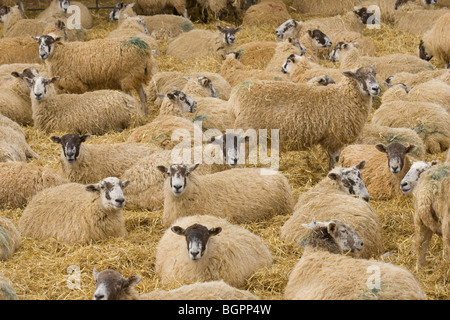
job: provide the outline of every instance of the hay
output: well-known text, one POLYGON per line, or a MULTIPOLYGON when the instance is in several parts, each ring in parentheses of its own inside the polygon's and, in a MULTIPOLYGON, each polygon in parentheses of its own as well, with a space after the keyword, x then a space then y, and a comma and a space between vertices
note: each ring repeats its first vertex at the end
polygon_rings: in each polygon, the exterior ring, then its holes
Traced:
MULTIPOLYGON (((37 241, 27 238, 22 239, 22 246, 8 260, 0 262, 0 271, 10 280, 19 299, 45 300, 92 299, 95 283, 92 276, 93 267, 101 271, 111 267, 124 275, 140 275, 142 279, 135 288, 142 293, 158 289, 174 289, 162 285, 154 270, 156 245, 165 230, 161 222, 162 211, 132 210, 126 209, 124 212, 128 234, 125 238, 113 238, 83 246, 69 246, 53 240, 37 241), (78 290, 74 281, 78 269, 80 282, 78 290), (78 266, 72 268, 75 273, 67 273, 70 266, 78 266)), ((381 260, 399 265, 412 272, 421 284, 429 299, 448 299, 450 295, 450 270, 442 258, 442 239, 434 235, 427 254, 427 265, 421 270, 415 270, 416 255, 414 248, 414 210, 411 197, 400 197, 385 201, 370 201, 371 206, 378 215, 382 226, 383 253, 388 253, 381 260)), ((302 249, 283 242, 279 236, 279 230, 290 216, 277 216, 260 222, 240 225, 261 237, 273 254, 274 265, 255 271, 248 279, 245 289, 263 299, 282 299, 288 276, 302 254, 302 249)), ((303 151, 280 153, 280 169, 289 180, 295 197, 309 189, 325 177, 328 170, 328 156, 319 146, 303 151)), ((364 30, 363 34, 374 41, 378 56, 394 53, 407 53, 414 54, 420 39, 416 36, 400 31, 389 25, 383 25, 380 30, 364 30)), ((49 136, 31 127, 26 127, 27 140, 31 146, 42 158, 31 161, 40 166, 58 169, 61 147, 50 140, 49 136)), ((219 72, 220 62, 206 58, 188 62, 178 61, 161 55, 157 58, 160 71, 176 71, 185 72, 202 71, 219 72)), ((275 41, 274 27, 245 27, 237 36, 237 45, 253 41, 275 41)), ((95 26, 88 31, 88 39, 104 38, 116 27, 116 23, 108 21, 108 10, 101 10, 97 13, 91 10, 95 26)), ((130 128, 121 132, 112 132, 105 135, 92 137, 90 143, 114 143, 126 141, 134 129, 130 128)), ((17 225, 23 209, 0 210, 0 215, 9 218, 17 225)), ((435 159, 444 161, 446 152, 426 156, 427 161, 435 159)), ((196 28, 214 30, 217 20, 205 25, 195 24, 196 28)), ((158 45, 164 54, 168 41, 159 40, 158 45)), ((310 15, 296 14, 297 21, 310 15)), ((153 112, 147 122, 157 115, 153 112)), ((59 136, 65 132, 55 132, 59 136)))

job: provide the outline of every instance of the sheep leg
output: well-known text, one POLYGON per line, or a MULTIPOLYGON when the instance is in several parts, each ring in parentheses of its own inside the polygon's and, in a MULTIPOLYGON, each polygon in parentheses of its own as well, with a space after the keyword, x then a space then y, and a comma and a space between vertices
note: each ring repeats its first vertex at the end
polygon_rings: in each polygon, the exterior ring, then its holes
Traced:
POLYGON ((334 168, 337 163, 338 163, 340 155, 340 150, 328 150, 329 162, 329 168, 330 170, 334 168))
POLYGON ((142 111, 144 115, 148 114, 147 98, 146 95, 143 84, 141 85, 138 90, 138 94, 141 102, 142 110, 142 111))
POLYGON ((432 230, 425 226, 418 216, 415 220, 415 233, 416 241, 417 263, 417 268, 421 267, 425 264, 426 260, 426 254, 431 238, 433 234, 432 230))

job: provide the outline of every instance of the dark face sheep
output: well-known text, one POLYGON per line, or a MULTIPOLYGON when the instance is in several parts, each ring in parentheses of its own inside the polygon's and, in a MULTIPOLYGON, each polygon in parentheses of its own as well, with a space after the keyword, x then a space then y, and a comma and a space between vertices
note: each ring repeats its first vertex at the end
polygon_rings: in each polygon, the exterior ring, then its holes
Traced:
POLYGON ((343 72, 344 76, 351 78, 357 81, 361 91, 361 93, 372 96, 376 96, 381 93, 381 89, 379 84, 376 78, 376 65, 375 63, 371 66, 358 68, 355 72, 351 71, 343 72))
POLYGON ((418 182, 422 173, 429 169, 430 167, 435 165, 439 163, 438 161, 434 160, 430 162, 418 161, 412 161, 411 159, 412 164, 410 169, 407 173, 402 180, 400 184, 400 188, 404 194, 410 194, 417 185, 418 182))
POLYGON ((212 82, 209 78, 202 76, 203 77, 198 77, 197 80, 200 85, 205 88, 209 91, 209 96, 212 97, 217 97, 218 95, 217 91, 214 87, 212 82))
POLYGON ((59 6, 62 11, 67 12, 68 9, 70 5, 70 0, 59 0, 59 6))
POLYGON ((224 27, 218 26, 216 26, 218 30, 222 33, 223 37, 223 42, 227 44, 234 44, 235 42, 236 33, 241 30, 241 27, 236 28, 228 26, 224 27))
POLYGON ((341 51, 345 51, 349 50, 354 47, 358 47, 360 45, 356 42, 350 43, 344 42, 346 41, 342 41, 337 43, 331 52, 329 56, 329 60, 333 62, 338 62, 339 60, 339 54, 341 51))
POLYGON ((120 273, 116 271, 111 269, 107 269, 99 272, 94 268, 93 273, 93 277, 96 282, 95 292, 94 293, 93 300, 127 300, 131 296, 135 295, 133 291, 134 291, 134 286, 142 279, 138 276, 131 276, 128 278, 124 278, 120 273))
MULTIPOLYGON (((117 3, 114 8, 110 13, 109 16, 110 21, 119 20, 120 12, 123 9, 127 7, 127 4, 125 4, 122 2, 118 3, 117 3)), ((132 5, 134 5, 133 3, 132 5)))
MULTIPOLYGON (((225 163, 233 167, 237 165, 241 159, 241 145, 246 143, 250 141, 250 137, 248 136, 242 137, 236 134, 232 133, 228 133, 218 137, 213 137, 206 142, 216 144, 222 147, 222 150, 225 163)), ((241 162, 245 164, 245 157, 241 162)))
POLYGON ((336 181, 339 185, 342 190, 352 195, 356 195, 360 197, 364 200, 368 202, 370 198, 369 194, 362 179, 360 170, 364 169, 365 161, 361 161, 358 165, 348 168, 336 168, 331 171, 328 175, 329 178, 336 181))
POLYGON ((292 54, 290 55, 289 55, 285 62, 282 66, 281 71, 285 74, 291 73, 292 72, 294 68, 296 63, 301 59, 301 57, 300 55, 292 54))
POLYGON ((326 48, 331 47, 332 43, 331 39, 328 36, 318 29, 313 29, 315 30, 309 30, 307 31, 312 40, 312 43, 317 47, 322 48, 326 48))
POLYGON ((66 134, 61 137, 53 136, 49 139, 56 143, 61 144, 63 153, 65 158, 69 164, 73 164, 79 157, 81 144, 89 139, 90 135, 86 134, 81 136, 77 134, 66 134))
POLYGON ((376 17, 374 13, 375 12, 368 11, 366 7, 362 7, 362 8, 355 7, 354 9, 354 13, 358 16, 363 24, 376 24, 376 17))
POLYGON ((4 6, 0 7, 0 22, 5 22, 4 20, 4 16, 8 14, 10 12, 10 8, 7 6, 4 6))
POLYGON ((288 42, 292 44, 293 46, 299 50, 299 54, 303 56, 304 55, 306 54, 306 47, 297 39, 299 38, 292 37, 288 37, 288 42))
POLYGON ((403 144, 397 142, 393 142, 386 146, 382 144, 377 144, 375 147, 381 152, 385 152, 387 155, 388 165, 390 170, 392 174, 398 174, 402 171, 405 161, 407 153, 413 152, 417 147, 413 145, 408 146, 404 146, 403 144))
POLYGON ((91 184, 86 186, 86 191, 97 193, 101 196, 103 207, 115 210, 123 208, 125 204, 125 200, 123 190, 128 185, 130 181, 122 181, 115 177, 109 177, 104 179, 97 184, 91 184))
POLYGON ((203 255, 206 249, 209 238, 218 234, 223 230, 219 227, 209 229, 201 224, 194 224, 185 229, 178 226, 174 226, 170 229, 177 235, 185 236, 187 245, 188 253, 191 260, 199 260, 203 255))
POLYGON ((308 224, 302 224, 304 227, 312 230, 307 239, 305 245, 318 248, 325 249, 332 253, 339 254, 350 252, 357 253, 363 249, 363 241, 355 230, 348 225, 338 220, 333 219, 328 222, 315 222, 308 224))
POLYGON ((167 174, 170 182, 170 186, 172 191, 175 196, 181 196, 185 190, 187 186, 189 174, 197 168, 199 164, 195 164, 191 166, 188 166, 180 164, 175 164, 168 167, 162 166, 157 166, 157 169, 163 173, 167 174))
POLYGON ((421 40, 419 46, 419 57, 424 60, 429 61, 434 57, 428 53, 425 47, 424 42, 425 41, 421 40))

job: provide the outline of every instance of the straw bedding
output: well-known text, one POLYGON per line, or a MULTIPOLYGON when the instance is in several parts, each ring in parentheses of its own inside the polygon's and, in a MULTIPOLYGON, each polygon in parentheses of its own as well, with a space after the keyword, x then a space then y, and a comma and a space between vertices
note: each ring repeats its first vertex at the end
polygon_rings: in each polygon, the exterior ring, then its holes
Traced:
MULTIPOLYGON (((4 274, 10 281, 19 299, 47 299, 51 300, 92 299, 95 285, 92 274, 94 266, 99 271, 111 268, 125 275, 138 275, 143 278, 136 287, 141 294, 158 289, 168 290, 177 287, 173 285, 162 285, 154 267, 157 244, 166 230, 162 223, 162 211, 134 210, 126 208, 124 214, 126 222, 127 236, 123 238, 113 238, 84 245, 69 245, 53 240, 37 241, 23 237, 21 247, 6 261, 0 261, 0 274, 4 274), (78 274, 80 280, 78 288, 74 279, 78 274), (68 288, 68 282, 74 285, 73 289, 68 288)), ((427 254, 427 265, 421 270, 415 270, 416 258, 414 248, 414 210, 411 197, 398 197, 385 201, 371 201, 370 205, 377 214, 382 228, 382 255, 378 260, 394 263, 411 271, 420 283, 428 299, 448 299, 450 292, 449 282, 450 270, 442 258, 442 240, 434 235, 427 254)), ((244 288, 262 299, 282 299, 289 274, 302 254, 303 249, 282 241, 278 232, 290 216, 276 216, 258 222, 239 225, 259 236, 270 249, 275 262, 269 267, 258 269, 249 276, 244 288)), ((308 190, 326 176, 328 169, 327 154, 317 146, 304 151, 289 151, 280 154, 280 170, 289 179, 295 197, 308 190)), ((394 53, 406 53, 415 54, 420 37, 403 32, 390 25, 383 24, 381 30, 364 30, 363 34, 374 42, 378 56, 394 53)), ((52 142, 48 135, 31 127, 25 127, 28 144, 41 156, 32 163, 54 169, 59 169, 60 146, 52 142)), ((157 58, 160 71, 200 72, 204 71, 219 72, 221 63, 213 59, 198 59, 185 63, 163 55, 157 58)), ((237 36, 237 45, 253 41, 274 41, 274 27, 245 27, 237 36)), ((88 39, 103 38, 115 28, 117 24, 107 21, 108 10, 92 11, 94 26, 88 33, 88 39)), ((125 142, 135 129, 131 128, 120 132, 111 132, 104 135, 91 138, 91 143, 112 143, 125 142)), ((11 219, 16 226, 23 209, 0 210, 0 216, 11 219)), ((207 25, 194 21, 196 28, 214 30, 217 23, 225 26, 226 22, 213 21, 207 25)), ((427 161, 432 159, 445 160, 446 152, 427 156, 427 161)), ((161 53, 165 52, 168 41, 159 39, 158 43, 161 53)), ((291 11, 291 15, 298 20, 310 16, 291 11)), ((147 122, 157 115, 157 111, 153 110, 147 122)), ((55 132, 51 134, 62 136, 66 132, 55 132)), ((233 23, 232 14, 228 22, 233 23)))

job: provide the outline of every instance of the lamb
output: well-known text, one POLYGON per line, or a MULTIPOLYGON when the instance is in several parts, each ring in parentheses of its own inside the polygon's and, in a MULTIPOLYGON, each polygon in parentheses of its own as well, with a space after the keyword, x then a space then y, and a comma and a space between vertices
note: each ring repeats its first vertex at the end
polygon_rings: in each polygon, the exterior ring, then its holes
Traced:
POLYGON ((0 195, 0 208, 4 209, 9 208, 24 208, 34 195, 46 188, 57 186, 62 184, 69 183, 69 181, 50 168, 46 168, 29 163, 14 161, 15 162, 0 163, 0 173, 2 184, 2 192, 0 195))
POLYGON ((291 18, 286 6, 283 1, 275 0, 270 1, 261 1, 261 3, 256 4, 247 9, 244 15, 242 25, 246 27, 250 27, 254 26, 258 27, 269 26, 275 26, 291 18))
POLYGON ((397 128, 411 128, 422 138, 426 151, 433 154, 441 152, 447 149, 450 143, 450 114, 440 106, 436 104, 425 102, 393 101, 394 102, 384 103, 375 111, 371 120, 373 124, 397 128))
POLYGON ((86 185, 74 183, 70 183, 46 189, 38 193, 30 202, 20 217, 18 226, 22 236, 40 240, 54 238, 59 241, 70 244, 78 243, 85 244, 113 237, 126 237, 125 219, 122 212, 125 202, 122 190, 128 185, 130 181, 122 181, 115 177, 108 177, 95 184, 86 185))
POLYGON ((417 256, 417 267, 423 267, 426 262, 426 253, 433 234, 436 234, 442 237, 443 245, 443 257, 446 262, 450 262, 450 212, 449 208, 450 198, 450 163, 446 163, 432 167, 422 174, 416 187, 413 192, 413 199, 415 211, 414 217, 415 233, 415 241, 417 256))
POLYGON ((0 300, 18 300, 17 294, 16 293, 10 280, 4 276, 5 275, 0 274, 0 300))
POLYGON ((141 276, 132 276, 125 278, 118 272, 111 269, 107 269, 99 272, 94 268, 93 273, 93 277, 96 282, 95 292, 94 290, 93 300, 224 300, 228 299, 237 300, 258 300, 258 298, 249 292, 244 290, 240 290, 230 286, 222 280, 218 281, 200 282, 189 285, 182 286, 178 288, 169 291, 163 290, 155 290, 149 293, 139 294, 134 287, 141 280, 141 276))
POLYGON ((450 13, 446 13, 446 14, 439 18, 431 29, 424 34, 421 42, 419 47, 420 51, 420 58, 428 61, 434 57, 439 61, 443 62, 447 68, 450 68, 450 35, 448 31, 448 26, 450 23, 450 13))
POLYGON ((34 40, 28 37, 16 37, 12 38, 0 38, 0 65, 10 64, 15 63, 21 63, 36 64, 41 62, 39 58, 35 53, 39 51, 38 46, 34 40))
POLYGON ((155 259, 155 271, 160 276, 162 284, 190 284, 195 282, 221 280, 234 287, 240 288, 244 286, 247 278, 254 271, 258 269, 271 266, 273 261, 272 255, 269 249, 258 236, 239 226, 230 223, 223 219, 207 215, 193 215, 195 216, 181 218, 175 221, 171 228, 166 230, 157 246, 155 259))
POLYGON ((314 187, 306 192, 301 194, 295 207, 293 215, 285 222, 280 231, 280 236, 283 241, 292 243, 298 246, 303 246, 307 235, 305 230, 301 225, 310 221, 321 221, 331 219, 337 219, 349 225, 356 230, 364 242, 364 246, 359 255, 360 257, 367 258, 379 255, 382 249, 381 232, 381 225, 376 212, 371 207, 367 202, 369 199, 369 194, 362 179, 360 170, 364 168, 365 162, 363 161, 355 166, 348 168, 340 167, 336 167, 328 173, 327 177, 321 181, 314 187))
POLYGON ((439 164, 439 161, 435 160, 430 162, 420 161, 411 161, 411 166, 409 170, 402 180, 400 184, 400 188, 403 193, 408 195, 411 194, 415 187, 416 187, 422 173, 426 171, 435 165, 439 164))
POLYGON ((0 17, 0 22, 4 22, 3 31, 3 36, 12 38, 13 37, 40 36, 43 32, 46 26, 44 22, 38 19, 24 19, 22 11, 19 9, 18 5, 11 7, 3 7, 2 13, 3 13, 0 17))
POLYGON ((124 2, 129 5, 130 3, 134 3, 134 7, 133 7, 138 14, 147 15, 153 15, 158 13, 162 13, 163 10, 167 7, 172 7, 177 11, 179 15, 183 15, 186 18, 188 18, 187 11, 186 0, 156 0, 158 1, 152 0, 125 0, 124 2))
POLYGON ((77 134, 66 134, 61 137, 57 136, 51 136, 52 141, 61 145, 62 149, 60 160, 62 174, 71 182, 81 183, 86 184, 98 181, 105 177, 112 176, 120 176, 129 168, 134 165, 136 159, 148 156, 154 153, 158 149, 144 144, 136 143, 95 144, 85 144, 91 135, 85 134, 81 136, 77 134))
POLYGON ((144 114, 148 113, 144 89, 144 85, 150 80, 154 62, 150 48, 146 42, 138 38, 120 39, 98 39, 85 42, 61 42, 59 37, 55 38, 45 35, 35 39, 39 44, 39 56, 44 61, 51 75, 59 75, 61 78, 57 86, 59 90, 64 90, 73 93, 83 93, 87 91, 105 89, 119 89, 128 93, 133 89, 138 92, 144 114), (105 55, 109 58, 104 60, 105 55))
POLYGON ((330 170, 332 169, 337 161, 340 149, 345 145, 353 142, 360 134, 371 110, 372 96, 380 94, 380 87, 376 79, 375 65, 373 65, 342 73, 345 77, 339 84, 313 87, 307 84, 299 84, 286 82, 258 81, 245 83, 234 87, 229 102, 231 116, 234 121, 234 128, 241 128, 245 131, 250 128, 276 129, 280 130, 280 145, 281 149, 300 150, 319 143, 328 153, 330 170), (331 109, 327 107, 331 102, 335 106, 331 109), (346 119, 342 119, 342 115, 346 115, 346 119))
POLYGON ((47 78, 39 76, 32 79, 24 78, 25 81, 31 89, 30 95, 32 100, 32 115, 35 127, 48 133, 60 130, 78 133, 86 133, 101 135, 113 130, 122 130, 126 128, 140 123, 142 117, 142 113, 138 106, 138 102, 132 96, 117 90, 100 90, 89 92, 82 94, 57 94, 53 84, 61 79, 58 77, 47 78))
POLYGON ((22 133, 9 126, 4 126, 0 126, 0 162, 5 162, 20 161, 25 162, 29 159, 34 158, 39 158, 39 155, 35 153, 27 142, 25 138, 25 134, 22 133))
POLYGON ((181 61, 186 60, 205 57, 212 57, 218 60, 234 49, 235 35, 241 28, 234 28, 229 26, 225 27, 217 26, 218 32, 214 32, 207 30, 200 30, 195 29, 182 34, 169 43, 166 52, 167 55, 178 59, 181 61))
POLYGON ((374 260, 358 259, 341 254, 347 251, 356 252, 360 251, 363 244, 356 231, 351 227, 338 220, 331 220, 326 222, 316 222, 302 225, 311 230, 305 242, 305 248, 302 256, 291 272, 284 293, 284 298, 291 300, 419 300, 426 300, 425 295, 419 283, 410 272, 398 266, 374 260))
POLYGON ((374 200, 381 200, 390 199, 397 196, 402 195, 400 188, 401 181, 409 170, 411 166, 409 154, 415 150, 415 145, 406 145, 396 142, 392 142, 386 146, 382 144, 372 145, 349 145, 342 150, 339 164, 345 167, 351 166, 359 163, 362 159, 366 160, 367 164, 361 172, 363 179, 369 193, 374 200))
POLYGON ((11 220, 5 217, 0 216, 0 261, 8 259, 21 245, 21 235, 11 220))
POLYGON ((162 219, 164 225, 168 226, 180 217, 209 214, 223 218, 227 218, 237 223, 243 223, 257 221, 278 214, 292 214, 293 204, 292 193, 287 179, 282 174, 274 172, 268 169, 269 174, 262 174, 261 169, 251 168, 236 169, 205 175, 198 175, 192 172, 200 165, 198 163, 190 166, 177 164, 167 167, 160 165, 156 168, 168 176, 164 186, 164 209, 162 219), (270 186, 267 190, 264 186, 270 186), (209 195, 213 192, 214 196, 209 195))
POLYGON ((74 27, 78 29, 91 29, 93 26, 93 19, 91 14, 87 6, 82 3, 68 0, 52 0, 49 6, 37 16, 37 19, 49 21, 60 20, 67 21, 69 17, 70 17, 79 10, 80 12, 80 25, 74 27), (78 7, 77 9, 72 11, 68 10, 70 6, 74 6, 78 7))

